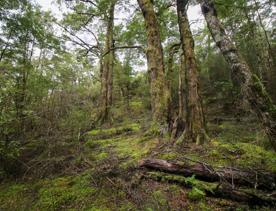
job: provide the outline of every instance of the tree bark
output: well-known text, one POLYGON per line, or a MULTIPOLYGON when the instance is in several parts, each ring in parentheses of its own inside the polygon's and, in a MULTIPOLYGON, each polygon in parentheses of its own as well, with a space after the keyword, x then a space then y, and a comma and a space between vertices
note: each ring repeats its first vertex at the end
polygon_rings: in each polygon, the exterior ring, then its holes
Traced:
POLYGON ((186 140, 190 140, 198 144, 202 144, 206 141, 207 137, 205 126, 204 115, 201 102, 199 93, 198 74, 198 67, 196 63, 195 55, 194 50, 194 42, 189 23, 186 10, 186 2, 182 0, 177 0, 177 8, 179 27, 180 35, 182 44, 182 48, 185 59, 186 77, 187 87, 187 110, 185 131, 181 137, 182 141, 186 140))
POLYGON ((250 70, 248 65, 240 55, 236 47, 230 37, 227 35, 224 27, 218 18, 217 13, 215 7, 214 1, 210 0, 198 0, 201 6, 201 8, 209 29, 216 44, 221 51, 225 59, 231 67, 231 73, 232 79, 236 84, 240 86, 241 92, 244 97, 249 103, 252 109, 257 115, 260 121, 261 122, 274 150, 276 151, 276 107, 267 93, 262 83, 257 76, 253 74, 250 70))
POLYGON ((169 131, 172 131, 174 122, 174 116, 175 118, 174 111, 173 92, 173 88, 172 84, 174 75, 174 68, 173 70, 174 58, 175 54, 179 51, 180 43, 176 43, 171 45, 168 51, 168 56, 167 67, 166 78, 169 92, 168 101, 168 117, 167 117, 169 125, 169 131))
POLYGON ((161 125, 166 125, 167 117, 168 91, 166 82, 165 77, 164 60, 163 55, 163 48, 162 48, 160 35, 159 26, 153 5, 151 0, 137 0, 140 7, 144 17, 147 34, 147 48, 146 53, 147 57, 148 69, 150 76, 150 81, 151 103, 153 119, 154 123, 157 123, 161 125))
POLYGON ((184 91, 185 65, 185 60, 181 50, 179 69, 178 72, 178 112, 177 116, 174 120, 173 127, 172 125, 171 139, 174 140, 182 134, 185 128, 185 123, 184 106, 184 102, 187 100, 184 100, 184 91))
POLYGON ((225 182, 229 184, 234 187, 237 186, 244 186, 257 189, 268 190, 275 190, 276 184, 276 175, 271 173, 271 174, 254 171, 243 171, 238 169, 232 168, 220 168, 216 170, 211 166, 207 164, 199 162, 192 164, 184 163, 170 162, 165 160, 153 159, 145 159, 140 161, 138 166, 169 173, 177 174, 188 177, 195 175, 195 178, 208 182, 225 182))
POLYGON ((178 109, 178 114, 179 118, 183 120, 185 119, 184 112, 184 104, 185 100, 184 91, 185 73, 186 72, 185 67, 185 59, 183 55, 181 53, 180 58, 180 62, 178 75, 179 79, 178 80, 179 84, 178 89, 179 102, 178 109))
POLYGON ((112 95, 113 77, 114 55, 113 45, 114 39, 113 40, 114 22, 114 12, 115 8, 116 0, 112 0, 110 4, 108 13, 107 22, 106 40, 105 41, 104 55, 102 55, 101 62, 101 108, 100 121, 103 123, 108 122, 110 119, 110 111, 112 104, 112 95))

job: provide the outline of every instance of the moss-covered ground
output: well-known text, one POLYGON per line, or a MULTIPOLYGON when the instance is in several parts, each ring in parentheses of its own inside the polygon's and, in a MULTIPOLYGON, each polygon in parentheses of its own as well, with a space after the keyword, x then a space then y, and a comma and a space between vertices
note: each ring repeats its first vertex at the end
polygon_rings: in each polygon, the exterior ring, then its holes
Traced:
MULTIPOLYGON (((83 167, 75 171, 66 172, 62 174, 28 180, 29 179, 18 179, 18 181, 6 181, 0 185, 0 210, 120 210, 241 210, 271 210, 271 208, 249 208, 248 205, 222 199, 206 197, 204 191, 207 187, 192 178, 177 178, 192 187, 188 188, 178 185, 169 183, 165 180, 160 182, 148 179, 141 179, 144 173, 136 168, 139 160, 146 157, 152 157, 180 161, 185 157, 209 163, 215 166, 234 166, 242 168, 253 168, 276 172, 276 154, 266 149, 267 141, 264 134, 254 122, 246 121, 242 122, 230 121, 224 121, 219 123, 209 125, 210 133, 212 138, 210 142, 202 146, 188 143, 175 150, 175 148, 166 147, 169 141, 165 138, 159 138, 150 134, 146 128, 137 123, 127 123, 111 128, 102 128, 93 130, 86 133, 79 149, 76 163, 82 163, 83 167)), ((157 173, 151 172, 152 176, 159 177, 157 173)), ((166 175, 162 178, 171 177, 166 175)))

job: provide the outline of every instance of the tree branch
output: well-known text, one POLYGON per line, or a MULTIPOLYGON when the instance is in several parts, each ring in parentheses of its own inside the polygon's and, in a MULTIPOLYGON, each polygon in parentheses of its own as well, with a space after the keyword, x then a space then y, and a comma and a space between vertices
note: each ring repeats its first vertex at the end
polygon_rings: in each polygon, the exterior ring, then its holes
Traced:
POLYGON ((141 49, 145 54, 145 49, 141 46, 118 46, 110 49, 102 55, 103 57, 107 55, 108 53, 109 55, 109 52, 113 50, 124 49, 141 49))

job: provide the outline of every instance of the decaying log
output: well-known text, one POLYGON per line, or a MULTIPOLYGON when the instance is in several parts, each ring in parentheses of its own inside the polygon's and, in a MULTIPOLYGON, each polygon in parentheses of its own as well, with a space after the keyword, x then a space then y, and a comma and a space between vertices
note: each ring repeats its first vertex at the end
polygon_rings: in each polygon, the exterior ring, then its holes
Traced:
POLYGON ((265 190, 269 190, 271 191, 276 189, 276 175, 271 173, 265 173, 256 171, 242 170, 234 168, 221 167, 215 170, 213 167, 207 164, 199 162, 195 162, 192 164, 181 162, 173 162, 164 160, 156 159, 144 159, 139 162, 139 166, 142 167, 169 173, 177 174, 185 176, 190 176, 195 175, 196 178, 203 181, 212 182, 218 182, 231 184, 232 187, 239 186, 244 186, 256 189, 265 190))
MULTIPOLYGON (((225 185, 221 186, 219 185, 215 185, 216 187, 211 189, 202 187, 202 190, 205 192, 206 196, 228 199, 239 202, 245 203, 249 205, 256 206, 254 205, 263 206, 275 206, 276 204, 276 198, 267 194, 262 193, 258 193, 254 190, 250 192, 249 190, 235 189, 234 189, 230 186, 225 185)), ((185 181, 185 178, 181 176, 174 176, 170 174, 166 173, 159 173, 157 174, 150 172, 143 176, 144 179, 150 179, 158 181, 173 183, 176 183, 187 188, 192 188, 192 185, 185 181)))

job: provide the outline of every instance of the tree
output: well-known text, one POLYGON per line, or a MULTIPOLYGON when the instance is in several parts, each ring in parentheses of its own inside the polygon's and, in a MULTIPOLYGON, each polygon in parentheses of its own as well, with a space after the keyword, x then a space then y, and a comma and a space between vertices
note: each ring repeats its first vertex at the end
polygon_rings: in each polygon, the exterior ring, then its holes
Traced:
POLYGON ((264 87, 262 83, 257 76, 250 71, 249 67, 239 53, 231 38, 227 35, 224 27, 220 21, 217 16, 217 12, 215 8, 215 3, 211 0, 198 0, 201 6, 201 9, 213 38, 216 44, 221 51, 225 59, 231 67, 231 71, 232 79, 235 83, 241 87, 241 92, 244 97, 249 103, 252 109, 256 114, 262 124, 274 150, 276 151, 276 106, 272 102, 264 87))
POLYGON ((103 54, 100 62, 101 64, 100 72, 101 70, 101 105, 102 109, 100 117, 100 119, 102 123, 106 122, 110 120, 110 111, 112 104, 112 92, 113 78, 114 56, 114 40, 113 36, 114 26, 114 12, 115 8, 116 0, 112 0, 110 3, 108 11, 107 20, 107 27, 106 34, 104 52, 104 56, 103 54))
POLYGON ((274 77, 273 70, 275 66, 275 61, 272 50, 272 33, 273 27, 266 23, 274 21, 271 17, 273 10, 272 2, 268 1, 246 0, 228 0, 230 1, 218 3, 216 8, 218 13, 218 16, 225 26, 232 30, 228 33, 235 43, 237 48, 247 63, 252 73, 257 74, 258 76, 265 86, 267 91, 273 99, 275 98, 273 88, 275 85, 273 78, 274 77))
POLYGON ((167 115, 168 93, 167 86, 165 78, 165 71, 163 53, 163 49, 161 44, 160 31, 153 5, 151 0, 138 0, 138 3, 142 11, 144 17, 147 33, 147 51, 146 49, 148 69, 150 76, 151 105, 152 109, 152 114, 154 123, 158 123, 165 126, 167 119, 166 120, 167 115))
POLYGON ((174 70, 173 66, 174 64, 174 59, 175 55, 179 50, 180 44, 178 43, 174 43, 169 47, 168 54, 167 68, 166 75, 167 84, 169 92, 168 103, 168 120, 170 132, 172 129, 174 118, 174 109, 173 88, 174 70))
POLYGON ((6 13, 1 20, 1 28, 3 32, 0 39, 3 40, 4 47, 1 53, 1 60, 0 66, 4 73, 2 76, 7 78, 10 82, 9 88, 14 89, 11 95, 13 98, 13 104, 9 105, 15 110, 16 118, 14 126, 17 131, 17 138, 23 142, 25 141, 26 121, 28 110, 28 105, 30 97, 28 88, 29 84, 30 75, 34 68, 32 61, 35 50, 39 50, 43 48, 53 49, 58 47, 59 43, 53 35, 51 30, 52 18, 50 14, 42 12, 38 7, 36 7, 27 1, 17 2, 19 1, 13 1, 11 2, 6 2, 6 10, 0 11, 1 15, 6 13), (18 10, 19 11, 13 14, 14 10, 18 10), (6 12, 10 10, 10 13, 6 12))
POLYGON ((181 0, 177 0, 177 9, 179 25, 180 37, 182 45, 182 48, 185 60, 186 75, 186 79, 187 87, 186 86, 187 95, 186 99, 187 109, 186 121, 185 130, 181 137, 182 141, 185 140, 190 140, 199 144, 201 144, 205 142, 207 138, 207 135, 205 127, 205 120, 200 97, 199 92, 198 71, 198 67, 196 61, 194 50, 194 42, 189 23, 186 10, 186 5, 185 1, 181 0))

